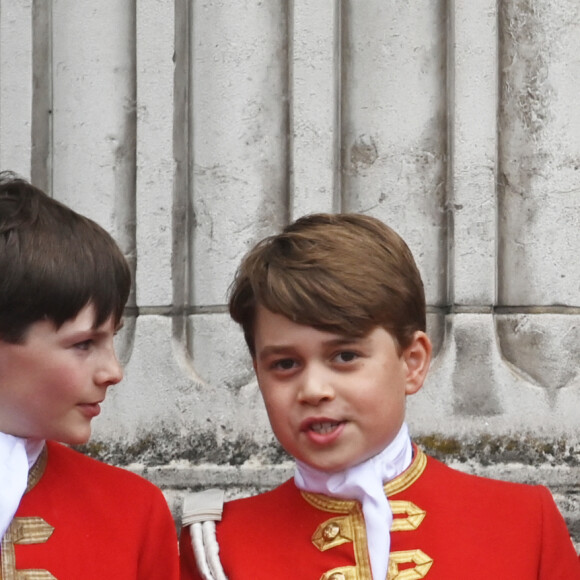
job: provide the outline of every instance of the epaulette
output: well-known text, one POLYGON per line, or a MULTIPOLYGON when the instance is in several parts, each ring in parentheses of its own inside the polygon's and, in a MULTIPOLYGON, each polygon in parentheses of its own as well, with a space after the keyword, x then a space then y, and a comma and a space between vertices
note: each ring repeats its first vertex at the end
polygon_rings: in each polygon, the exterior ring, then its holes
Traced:
POLYGON ((224 501, 224 491, 219 489, 209 489, 204 491, 188 494, 184 499, 182 521, 182 526, 189 526, 192 546, 198 569, 204 580, 227 580, 219 556, 219 545, 217 541, 215 521, 221 521, 224 501))

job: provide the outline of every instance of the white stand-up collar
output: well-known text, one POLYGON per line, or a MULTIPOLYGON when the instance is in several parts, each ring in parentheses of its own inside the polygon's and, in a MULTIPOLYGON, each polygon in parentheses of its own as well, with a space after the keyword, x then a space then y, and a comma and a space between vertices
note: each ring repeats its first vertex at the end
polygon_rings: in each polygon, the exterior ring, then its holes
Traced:
POLYGON ((337 473, 328 473, 311 467, 300 461, 296 461, 295 482, 298 488, 307 491, 345 499, 354 499, 361 502, 365 521, 369 554, 373 578, 377 580, 383 580, 387 575, 390 546, 390 529, 394 518, 383 488, 384 484, 398 476, 409 467, 412 461, 412 448, 407 425, 404 423, 393 441, 381 452, 362 463, 337 473))
POLYGON ((44 440, 20 438, 0 432, 0 541, 10 524, 16 512, 22 497, 26 490, 29 470, 37 460, 44 446, 44 440))

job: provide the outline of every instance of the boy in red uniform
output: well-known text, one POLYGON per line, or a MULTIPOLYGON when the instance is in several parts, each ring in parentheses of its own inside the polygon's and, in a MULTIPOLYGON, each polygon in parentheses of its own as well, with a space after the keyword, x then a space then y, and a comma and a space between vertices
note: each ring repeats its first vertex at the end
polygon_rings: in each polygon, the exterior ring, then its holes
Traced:
POLYGON ((166 501, 158 488, 128 471, 102 464, 56 442, 79 445, 89 440, 91 419, 98 415, 108 388, 122 380, 122 371, 115 354, 113 338, 120 325, 131 282, 128 264, 110 235, 98 225, 45 195, 42 191, 6 172, 0 176, 0 579, 9 580, 20 578, 71 580, 170 580, 179 576, 176 531, 166 501))
MULTIPOLYGON (((535 580, 580 579, 580 567, 565 524, 547 488, 495 481, 460 473, 429 457, 411 443, 405 422, 405 397, 420 390, 431 359, 431 344, 425 332, 425 298, 421 279, 408 247, 394 231, 372 217, 347 214, 301 217, 279 235, 265 239, 245 256, 230 293, 230 314, 242 326, 274 434, 296 461, 295 477, 270 492, 226 503, 217 530, 220 561, 229 580, 365 580, 404 579, 535 580)), ((182 532, 182 579, 223 578, 214 558, 193 553, 189 527, 182 532)))

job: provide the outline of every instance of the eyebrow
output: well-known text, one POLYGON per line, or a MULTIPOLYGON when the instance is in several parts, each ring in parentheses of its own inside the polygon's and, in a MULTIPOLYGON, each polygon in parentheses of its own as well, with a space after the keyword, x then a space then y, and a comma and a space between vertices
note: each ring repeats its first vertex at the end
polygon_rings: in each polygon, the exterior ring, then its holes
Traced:
MULTIPOLYGON (((270 356, 278 354, 285 354, 296 349, 291 345, 279 344, 281 345, 269 345, 263 348, 258 354, 258 358, 262 360, 270 356)), ((365 337, 344 336, 340 336, 323 342, 325 347, 336 347, 360 343, 365 337)))
MULTIPOLYGON (((74 335, 79 337, 88 336, 92 336, 97 337, 107 335, 108 331, 102 329, 102 325, 98 326, 93 325, 83 329, 79 329, 75 331, 74 335)), ((113 330, 115 333, 119 332, 124 326, 124 321, 122 318, 113 330)))

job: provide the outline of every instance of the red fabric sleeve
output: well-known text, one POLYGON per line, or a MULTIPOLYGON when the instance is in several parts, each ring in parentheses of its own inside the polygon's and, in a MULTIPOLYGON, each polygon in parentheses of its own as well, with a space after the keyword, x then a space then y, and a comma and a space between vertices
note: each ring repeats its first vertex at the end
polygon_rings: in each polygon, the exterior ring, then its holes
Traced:
POLYGON ((537 487, 540 498, 542 513, 542 551, 540 557, 540 580, 566 580, 571 579, 580 580, 580 563, 567 529, 566 524, 555 503, 549 490, 541 485, 537 487))
POLYGON ((138 580, 178 580, 179 576, 178 544, 176 531, 174 522, 162 492, 150 496, 150 503, 146 511, 148 517, 145 523, 140 553, 138 576, 138 580))

